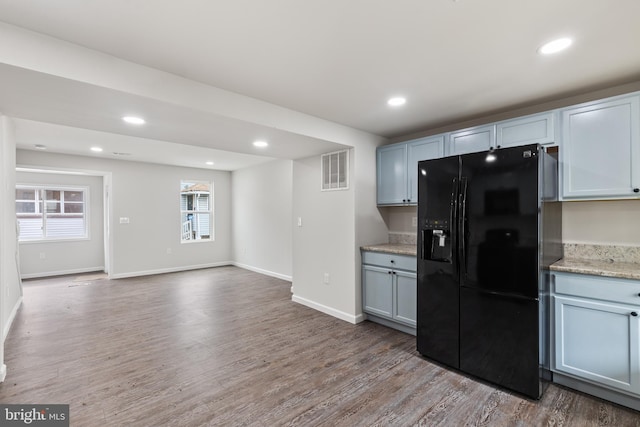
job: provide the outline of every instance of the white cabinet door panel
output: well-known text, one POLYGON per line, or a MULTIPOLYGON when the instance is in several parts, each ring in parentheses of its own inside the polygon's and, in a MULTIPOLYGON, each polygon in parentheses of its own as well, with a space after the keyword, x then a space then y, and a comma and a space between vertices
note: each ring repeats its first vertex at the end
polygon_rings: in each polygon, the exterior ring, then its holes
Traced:
POLYGON ((556 297, 554 298, 555 316, 555 370, 566 373, 617 389, 629 392, 640 392, 640 370, 638 313, 632 308, 620 305, 599 303, 577 298, 556 297))
POLYGON ((391 319, 393 318, 393 291, 391 271, 386 269, 372 266, 363 266, 363 290, 364 310, 371 313, 391 319))
POLYGON ((386 204, 401 204, 406 203, 407 195, 407 170, 406 166, 407 158, 407 149, 406 144, 400 144, 379 148, 377 152, 377 204, 381 205, 386 204))
POLYGON ((501 122, 497 124, 496 131, 496 144, 501 148, 518 146, 532 144, 551 144, 555 142, 555 120, 556 112, 547 112, 542 114, 501 122))
POLYGON ((563 199, 573 199, 634 198, 640 196, 639 192, 633 192, 640 187, 640 106, 638 95, 617 100, 590 104, 574 108, 565 109, 562 113, 563 135, 561 158, 563 181, 563 199))
POLYGON ((417 318, 417 274, 407 272, 395 271, 395 296, 394 319, 415 327, 417 318))

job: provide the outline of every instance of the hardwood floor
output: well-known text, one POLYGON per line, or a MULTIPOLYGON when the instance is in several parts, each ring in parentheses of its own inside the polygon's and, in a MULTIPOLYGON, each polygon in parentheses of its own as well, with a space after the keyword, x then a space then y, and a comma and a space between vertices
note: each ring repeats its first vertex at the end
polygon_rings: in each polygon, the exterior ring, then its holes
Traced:
POLYGON ((99 276, 67 277, 24 282, 24 302, 5 343, 5 358, 8 369, 6 381, 0 385, 0 403, 69 403, 72 426, 163 426, 246 425, 269 426, 296 425, 327 426, 419 425, 433 426, 640 426, 640 413, 551 384, 541 401, 529 400, 446 369, 419 356, 414 337, 366 321, 354 326, 290 301, 290 283, 233 267, 210 269, 110 281, 99 276))

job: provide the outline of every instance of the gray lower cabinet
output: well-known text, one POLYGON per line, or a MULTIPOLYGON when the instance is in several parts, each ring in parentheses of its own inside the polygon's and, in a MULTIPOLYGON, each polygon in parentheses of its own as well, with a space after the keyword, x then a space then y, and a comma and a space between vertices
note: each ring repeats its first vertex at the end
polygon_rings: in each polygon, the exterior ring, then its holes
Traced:
POLYGON ((555 381, 636 409, 640 408, 640 281, 566 273, 554 273, 555 279, 553 298, 554 304, 554 359, 552 365, 555 381))
POLYGON ((367 315, 368 319, 402 331, 415 335, 417 305, 416 282, 417 278, 416 271, 416 258, 411 256, 395 255, 363 251, 362 256, 363 261, 362 270, 363 310, 367 315))

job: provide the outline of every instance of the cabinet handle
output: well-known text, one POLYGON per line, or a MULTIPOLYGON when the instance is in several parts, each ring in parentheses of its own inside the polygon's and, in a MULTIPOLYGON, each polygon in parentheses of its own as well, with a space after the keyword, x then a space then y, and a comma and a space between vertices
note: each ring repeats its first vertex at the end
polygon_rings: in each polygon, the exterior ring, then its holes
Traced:
POLYGON ((395 275, 397 273, 394 271, 391 273, 395 275))
POLYGON ((634 193, 638 193, 640 192, 640 188, 634 188, 633 191, 634 193))
POLYGON ((638 293, 639 298, 640 297, 640 293, 638 293))
POLYGON ((392 274, 392 272, 390 271, 388 271, 388 274, 392 274))
POLYGON ((395 260, 394 261, 393 259, 389 261, 393 264, 395 263, 395 260))
POLYGON ((638 316, 638 313, 636 312, 632 312, 630 313, 632 317, 633 315, 634 317, 638 316))

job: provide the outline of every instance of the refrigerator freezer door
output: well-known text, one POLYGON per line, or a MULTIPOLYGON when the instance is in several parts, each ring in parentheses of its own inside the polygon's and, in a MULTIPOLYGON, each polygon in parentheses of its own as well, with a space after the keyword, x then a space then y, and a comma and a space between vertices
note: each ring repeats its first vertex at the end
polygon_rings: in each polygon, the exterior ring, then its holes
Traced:
POLYGON ((420 162, 418 168, 418 275, 417 348, 420 353, 437 361, 457 368, 459 364, 459 310, 459 281, 456 248, 456 215, 459 179, 459 157, 451 157, 420 162))
POLYGON ((518 392, 535 399, 541 396, 541 387, 538 357, 539 332, 538 315, 539 310, 538 301, 519 297, 499 296, 468 288, 460 288, 460 370, 518 392))
POLYGON ((461 181, 465 184, 461 204, 462 219, 460 223, 461 273, 461 286, 492 292, 538 298, 538 214, 539 210, 538 183, 538 155, 537 146, 526 146, 495 151, 491 153, 476 153, 462 157, 461 181))

